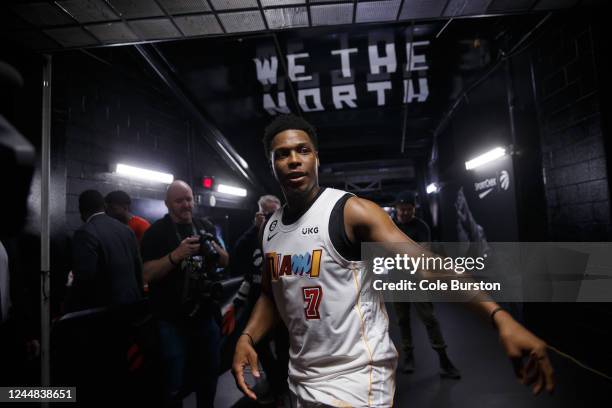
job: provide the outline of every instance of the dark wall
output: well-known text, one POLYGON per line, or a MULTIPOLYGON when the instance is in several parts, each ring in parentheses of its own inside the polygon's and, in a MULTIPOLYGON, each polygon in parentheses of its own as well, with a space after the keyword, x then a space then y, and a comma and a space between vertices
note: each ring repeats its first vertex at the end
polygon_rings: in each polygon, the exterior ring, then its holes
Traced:
MULTIPOLYGON (((463 165, 464 161, 475 154, 474 148, 498 143, 512 147, 515 195, 516 214, 507 206, 475 209, 477 218, 488 218, 492 215, 515 218, 519 239, 523 241, 607 241, 611 236, 609 186, 607 157, 610 147, 606 142, 607 114, 603 86, 607 73, 603 66, 604 38, 598 34, 602 29, 595 16, 587 13, 556 15, 522 47, 521 51, 499 65, 496 71, 470 90, 453 113, 444 130, 438 135, 439 157, 439 172, 442 182, 455 187, 441 193, 441 222, 447 224, 441 228, 441 239, 452 239, 454 207, 443 202, 454 199, 457 186, 470 186, 463 165)), ((512 233, 492 234, 498 240, 512 238, 512 233)), ((480 201, 468 198, 471 207, 480 201)))
MULTIPOLYGON (((83 53, 71 52, 55 55, 53 61, 53 114, 52 147, 56 161, 65 163, 63 174, 53 184, 65 185, 65 217, 67 230, 74 230, 81 224, 78 208, 78 194, 87 189, 96 189, 104 194, 117 189, 126 190, 136 201, 164 200, 166 184, 132 180, 113 174, 116 163, 120 162, 174 174, 175 179, 182 179, 193 185, 198 178, 204 175, 213 175, 229 184, 245 185, 228 167, 210 147, 204 137, 206 130, 185 111, 163 85, 140 73, 138 65, 126 67, 126 62, 108 65, 83 53)), ((247 208, 250 201, 231 201, 218 196, 217 205, 222 207, 247 208)), ((207 194, 196 211, 204 216, 210 212, 207 194)), ((194 193, 203 193, 194 187, 194 193)))
POLYGON ((602 90, 598 83, 598 77, 609 72, 598 72, 594 51, 597 41, 605 41, 604 38, 594 38, 593 31, 597 29, 594 16, 580 16, 555 22, 554 27, 548 30, 533 47, 533 71, 537 104, 539 109, 542 164, 548 216, 548 231, 551 241, 605 241, 611 238, 609 185, 600 100, 602 90))
MULTIPOLYGON (((563 18, 557 18, 532 47, 531 53, 534 90, 539 119, 542 177, 545 193, 548 239, 552 241, 607 241, 611 239, 609 184, 610 165, 608 161, 610 157, 608 141, 610 133, 607 123, 610 111, 605 82, 610 70, 605 65, 607 49, 605 45, 608 25, 603 16, 586 13, 577 13, 563 18)), ((608 371, 612 366, 612 353, 609 348, 612 332, 608 323, 612 308, 611 303, 580 303, 575 304, 529 305, 530 313, 539 330, 551 344, 569 351, 596 368, 608 371)))

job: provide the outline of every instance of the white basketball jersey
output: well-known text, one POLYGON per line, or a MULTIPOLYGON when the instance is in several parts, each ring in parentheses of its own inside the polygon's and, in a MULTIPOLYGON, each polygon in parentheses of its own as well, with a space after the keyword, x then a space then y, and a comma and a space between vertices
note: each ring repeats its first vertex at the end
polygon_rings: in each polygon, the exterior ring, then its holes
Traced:
POLYGON ((395 388, 394 378, 398 354, 388 334, 388 317, 381 297, 367 282, 363 262, 346 260, 334 248, 330 239, 328 226, 333 207, 346 192, 327 188, 319 196, 309 209, 294 224, 286 225, 282 223, 283 209, 278 210, 267 223, 263 235, 263 248, 274 297, 279 313, 288 328, 290 339, 289 385, 292 392, 303 401, 335 406, 369 407, 391 407, 395 388))

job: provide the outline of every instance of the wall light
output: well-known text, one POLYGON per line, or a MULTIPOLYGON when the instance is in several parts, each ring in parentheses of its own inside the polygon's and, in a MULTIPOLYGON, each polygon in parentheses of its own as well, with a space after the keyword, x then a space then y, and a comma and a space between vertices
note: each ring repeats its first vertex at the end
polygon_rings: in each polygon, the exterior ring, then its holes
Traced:
POLYGON ((246 197, 247 195, 247 190, 239 187, 236 187, 222 184, 218 184, 217 189, 217 191, 223 193, 241 197, 246 197))
POLYGON ((427 194, 433 194, 438 192, 439 190, 438 184, 434 182, 435 183, 429 183, 431 184, 427 185, 426 190, 427 194))
POLYGON ((214 184, 214 178, 209 176, 204 176, 203 178, 202 176, 201 183, 202 187, 208 190, 210 190, 213 188, 214 184))
POLYGON ((118 163, 116 167, 115 173, 124 176, 131 178, 144 180, 153 181, 169 184, 173 182, 174 178, 173 174, 164 173, 146 169, 136 167, 124 164, 118 163))
POLYGON ((504 156, 506 152, 506 149, 502 147, 497 147, 489 151, 466 162, 465 161, 465 166, 467 170, 471 170, 504 156))

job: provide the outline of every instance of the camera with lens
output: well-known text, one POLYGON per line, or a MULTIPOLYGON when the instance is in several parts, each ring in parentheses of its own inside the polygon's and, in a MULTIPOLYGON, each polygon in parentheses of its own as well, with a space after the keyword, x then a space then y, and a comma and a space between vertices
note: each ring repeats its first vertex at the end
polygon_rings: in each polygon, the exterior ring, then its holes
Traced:
POLYGON ((203 231, 205 230, 200 230, 199 233, 200 254, 206 258, 206 259, 216 263, 218 262, 220 255, 213 245, 214 240, 214 236, 210 233, 203 231))
POLYGON ((188 281, 187 286, 188 289, 183 298, 183 307, 184 311, 187 315, 193 317, 204 306, 205 309, 212 307, 212 304, 218 302, 222 297, 223 292, 222 287, 215 278, 215 272, 220 255, 213 244, 215 239, 213 234, 209 233, 202 229, 198 231, 200 249, 198 254, 190 258, 186 264, 187 268, 187 276, 188 281))

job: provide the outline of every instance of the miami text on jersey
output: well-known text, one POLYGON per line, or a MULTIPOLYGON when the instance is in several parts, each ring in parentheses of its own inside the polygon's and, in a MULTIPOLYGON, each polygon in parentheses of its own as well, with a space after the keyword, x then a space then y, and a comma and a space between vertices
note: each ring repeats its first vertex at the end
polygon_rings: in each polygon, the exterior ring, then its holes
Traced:
POLYGON ((315 278, 319 277, 322 249, 318 249, 300 254, 282 254, 274 252, 265 254, 266 266, 271 273, 272 281, 279 280, 279 277, 287 275, 306 276, 306 277, 315 278))

